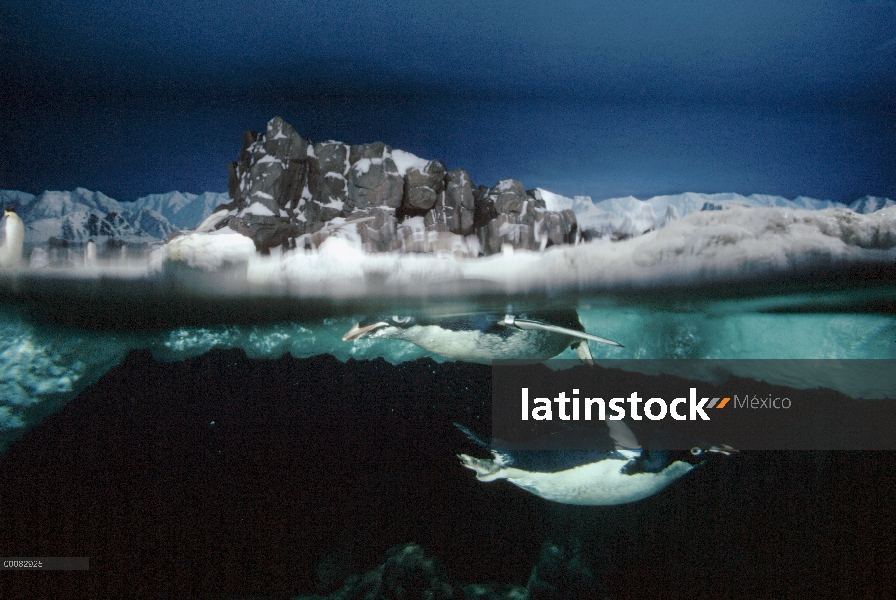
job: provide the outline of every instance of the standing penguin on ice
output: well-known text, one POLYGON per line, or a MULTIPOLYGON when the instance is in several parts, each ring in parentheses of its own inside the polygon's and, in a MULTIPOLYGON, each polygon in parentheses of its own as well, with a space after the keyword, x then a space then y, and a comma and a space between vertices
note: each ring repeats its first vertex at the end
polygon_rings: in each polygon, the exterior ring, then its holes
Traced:
POLYGON ((352 341, 364 338, 397 339, 408 341, 424 349, 448 358, 462 361, 489 364, 494 360, 511 359, 546 360, 554 357, 570 346, 575 349, 580 359, 590 361, 592 357, 587 340, 621 347, 617 342, 586 333, 575 310, 553 311, 545 316, 535 316, 488 313, 475 313, 428 319, 405 316, 379 317, 359 322, 343 335, 343 341, 352 341))
POLYGON ((631 429, 622 421, 606 421, 608 428, 606 440, 598 440, 593 450, 496 450, 465 427, 454 424, 474 442, 489 449, 493 459, 482 459, 463 454, 458 455, 463 466, 474 471, 478 480, 486 482, 505 479, 517 486, 544 499, 560 503, 578 505, 613 505, 634 502, 654 495, 714 455, 730 455, 739 451, 725 444, 713 445, 705 444, 695 445, 687 451, 647 451, 642 448, 631 429))
POLYGON ((3 222, 0 227, 0 234, 2 234, 2 241, 0 241, 0 267, 5 268, 12 268, 18 265, 21 261, 23 253, 25 230, 24 224, 20 217, 16 214, 13 207, 7 207, 4 212, 3 222))

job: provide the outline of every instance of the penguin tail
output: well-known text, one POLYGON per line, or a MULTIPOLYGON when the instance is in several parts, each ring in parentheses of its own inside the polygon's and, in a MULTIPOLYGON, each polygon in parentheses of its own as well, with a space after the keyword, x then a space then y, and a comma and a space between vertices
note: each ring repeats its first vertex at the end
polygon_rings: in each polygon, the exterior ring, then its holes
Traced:
POLYGON ((491 448, 490 444, 486 442, 479 437, 472 431, 466 427, 456 422, 452 423, 465 434, 470 440, 479 445, 486 448, 491 448))

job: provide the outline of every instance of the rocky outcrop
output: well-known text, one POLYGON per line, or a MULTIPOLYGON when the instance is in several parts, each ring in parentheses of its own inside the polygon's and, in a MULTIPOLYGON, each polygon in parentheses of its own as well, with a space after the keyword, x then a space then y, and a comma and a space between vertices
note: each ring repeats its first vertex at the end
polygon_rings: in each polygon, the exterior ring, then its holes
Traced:
POLYGON ((352 146, 337 141, 315 142, 303 139, 290 125, 277 116, 268 123, 264 133, 245 132, 238 160, 230 164, 229 190, 233 203, 227 206, 232 215, 219 223, 252 238, 258 250, 265 252, 274 247, 315 247, 330 235, 355 235, 369 252, 449 252, 472 256, 493 254, 508 248, 542 250, 549 245, 575 242, 578 229, 573 211, 553 212, 546 209, 544 201, 525 191, 521 182, 507 178, 492 188, 474 185, 465 169, 448 169, 442 161, 422 159, 379 142, 352 146))
POLYGON ((442 197, 445 188, 446 168, 441 161, 429 161, 423 168, 413 167, 409 168, 405 177, 404 194, 404 203, 407 211, 427 211, 433 208, 438 200, 442 197))
MULTIPOLYGON (((404 182, 395 163, 390 156, 381 154, 373 157, 365 156, 352 163, 349 171, 348 184, 348 209, 365 209, 369 207, 385 207, 395 209, 401 205, 403 196, 404 182)), ((388 146, 381 146, 384 154, 388 146)))
POLYGON ((534 193, 524 191, 521 182, 509 179, 502 181, 489 190, 483 202, 485 206, 484 211, 492 211, 497 214, 478 229, 480 241, 487 255, 496 253, 508 244, 514 248, 533 250, 542 250, 550 245, 574 243, 577 230, 575 214, 569 209, 558 212, 547 211, 545 202, 534 193))

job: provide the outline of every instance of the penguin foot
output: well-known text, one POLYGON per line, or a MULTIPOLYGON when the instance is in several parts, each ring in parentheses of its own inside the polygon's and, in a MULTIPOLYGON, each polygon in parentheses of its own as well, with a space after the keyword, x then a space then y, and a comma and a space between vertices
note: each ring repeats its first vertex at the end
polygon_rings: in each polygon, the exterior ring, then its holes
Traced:
POLYGON ((497 473, 503 467, 490 459, 480 459, 464 454, 457 455, 461 460, 461 464, 466 468, 473 470, 477 475, 477 479, 485 481, 492 481, 497 473))
POLYGON ((580 361, 585 364, 592 365, 594 364, 593 360, 593 356, 587 341, 585 340, 581 340, 570 345, 575 350, 580 361))

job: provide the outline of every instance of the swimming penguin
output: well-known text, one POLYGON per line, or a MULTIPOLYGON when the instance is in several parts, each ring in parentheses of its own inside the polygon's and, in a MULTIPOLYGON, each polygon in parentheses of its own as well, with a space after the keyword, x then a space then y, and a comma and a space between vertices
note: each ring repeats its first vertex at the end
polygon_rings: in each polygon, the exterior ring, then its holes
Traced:
POLYGON ((3 223, 1 229, 3 236, 2 245, 0 245, 0 267, 5 268, 11 268, 17 266, 22 259, 25 233, 24 223, 16 213, 13 207, 7 207, 4 212, 3 223))
POLYGON ((517 486, 544 499, 560 503, 578 505, 613 505, 634 502, 655 494, 686 474, 713 455, 730 455, 738 451, 727 445, 696 445, 687 451, 646 451, 638 444, 633 433, 623 421, 608 421, 610 444, 595 444, 595 450, 562 451, 558 450, 495 450, 465 427, 455 423, 473 442, 490 449, 493 459, 482 459, 463 454, 458 455, 463 466, 474 471, 478 480, 486 482, 505 479, 517 486))
POLYGON ((354 341, 362 338, 399 339, 411 342, 424 349, 448 358, 462 361, 490 364, 492 360, 507 359, 547 360, 559 354, 569 347, 575 348, 580 359, 590 361, 591 355, 587 340, 621 347, 621 343, 585 333, 575 310, 551 312, 545 319, 507 314, 477 313, 430 319, 401 316, 367 319, 356 324, 342 337, 343 341, 354 341))

